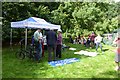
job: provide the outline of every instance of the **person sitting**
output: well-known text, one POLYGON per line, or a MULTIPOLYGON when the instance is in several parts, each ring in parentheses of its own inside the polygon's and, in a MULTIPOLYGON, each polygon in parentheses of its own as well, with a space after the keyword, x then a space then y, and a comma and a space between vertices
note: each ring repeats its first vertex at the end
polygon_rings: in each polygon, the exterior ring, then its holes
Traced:
POLYGON ((75 37, 74 42, 74 44, 78 44, 78 40, 77 37, 75 37))
POLYGON ((77 43, 80 44, 81 44, 81 38, 79 33, 77 40, 77 43))
POLYGON ((71 36, 69 38, 70 43, 74 44, 73 43, 73 40, 71 36))

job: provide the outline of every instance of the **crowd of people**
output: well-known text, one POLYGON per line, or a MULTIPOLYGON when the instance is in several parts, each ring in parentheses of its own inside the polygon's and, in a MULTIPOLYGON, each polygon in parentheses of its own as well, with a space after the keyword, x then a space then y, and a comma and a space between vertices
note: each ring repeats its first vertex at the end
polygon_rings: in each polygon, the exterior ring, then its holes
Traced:
POLYGON ((102 38, 99 33, 97 36, 93 31, 91 35, 87 35, 89 36, 87 38, 83 36, 77 35, 79 36, 74 38, 76 39, 72 39, 71 35, 69 39, 70 41, 70 43, 75 44, 81 44, 87 47, 92 47, 92 48, 96 46, 96 52, 98 48, 99 45, 102 52, 103 51, 102 48, 102 43, 101 45, 102 39, 102 38))
MULTIPOLYGON (((46 37, 48 52, 48 62, 53 61, 51 60, 55 60, 58 58, 61 58, 61 54, 62 40, 62 30, 60 29, 58 29, 58 36, 56 33, 53 29, 51 29, 47 32, 46 37), (52 51, 53 53, 53 59, 52 58, 52 51)), ((42 44, 43 46, 43 40, 44 42, 43 38, 44 39, 42 35, 41 29, 38 29, 38 30, 34 32, 34 41, 36 53, 35 56, 35 60, 38 62, 40 62, 40 59, 44 56, 43 53, 45 53, 41 50, 43 50, 42 44)))
MULTIPOLYGON (((94 44, 94 39, 96 36, 93 32, 90 36, 89 34, 87 38, 83 36, 78 35, 78 38, 76 35, 74 39, 72 39, 71 35, 70 37, 70 43, 75 44, 82 44, 86 46, 90 46, 90 42, 91 43, 93 42, 94 44)), ((91 46, 92 46, 93 45, 91 45, 91 46)))

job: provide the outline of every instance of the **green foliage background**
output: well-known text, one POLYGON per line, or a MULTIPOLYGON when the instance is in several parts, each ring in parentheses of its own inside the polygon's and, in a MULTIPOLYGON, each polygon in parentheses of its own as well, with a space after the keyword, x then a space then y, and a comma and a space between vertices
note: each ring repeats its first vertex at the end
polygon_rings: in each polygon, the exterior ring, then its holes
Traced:
MULTIPOLYGON (((54 24, 58 24, 61 25, 63 32, 64 37, 67 37, 68 35, 77 36, 78 34, 85 35, 85 36, 89 34, 93 31, 97 33, 109 33, 113 31, 119 27, 118 24, 119 24, 118 21, 120 19, 119 12, 119 3, 115 3, 99 2, 2 2, 2 18, 3 16, 2 25, 2 37, 3 41, 8 38, 10 37, 10 22, 23 20, 30 17, 36 17, 45 19, 45 20, 54 24)), ((21 38, 24 29, 15 29, 17 30, 13 30, 13 33, 16 38, 21 38)), ((30 30, 33 31, 35 30, 30 30)))

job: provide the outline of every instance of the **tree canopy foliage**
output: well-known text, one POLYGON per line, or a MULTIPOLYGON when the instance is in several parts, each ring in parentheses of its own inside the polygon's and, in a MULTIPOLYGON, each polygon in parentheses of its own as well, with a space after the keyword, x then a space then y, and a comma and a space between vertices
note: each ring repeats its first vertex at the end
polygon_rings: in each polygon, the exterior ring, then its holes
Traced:
MULTIPOLYGON (((74 36, 75 35, 82 34, 87 35, 93 31, 97 33, 104 33, 111 32, 116 29, 118 28, 118 19, 119 19, 118 15, 119 3, 107 3, 99 2, 101 3, 93 2, 3 2, 2 5, 2 18, 3 16, 2 25, 2 34, 3 40, 10 37, 10 22, 23 20, 32 16, 45 19, 45 20, 54 24, 58 24, 61 25, 62 29, 64 34, 69 35, 69 34, 74 36)), ((21 37, 21 33, 25 30, 21 29, 17 29, 17 30, 12 31, 17 34, 14 35, 19 35, 16 37, 21 37)))

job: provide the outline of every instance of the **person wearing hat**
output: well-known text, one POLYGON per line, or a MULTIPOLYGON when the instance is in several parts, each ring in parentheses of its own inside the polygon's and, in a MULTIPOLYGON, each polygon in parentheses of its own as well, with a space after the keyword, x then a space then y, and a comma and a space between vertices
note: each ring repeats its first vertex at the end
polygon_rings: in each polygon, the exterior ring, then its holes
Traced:
POLYGON ((118 32, 117 35, 118 36, 114 39, 113 44, 116 44, 117 46, 115 50, 114 49, 115 55, 115 62, 117 66, 115 68, 116 72, 118 70, 120 70, 120 64, 119 66, 120 58, 120 32, 118 32))
POLYGON ((58 33, 57 42, 56 55, 57 58, 61 58, 61 54, 62 44, 62 30, 60 29, 58 29, 58 33))

